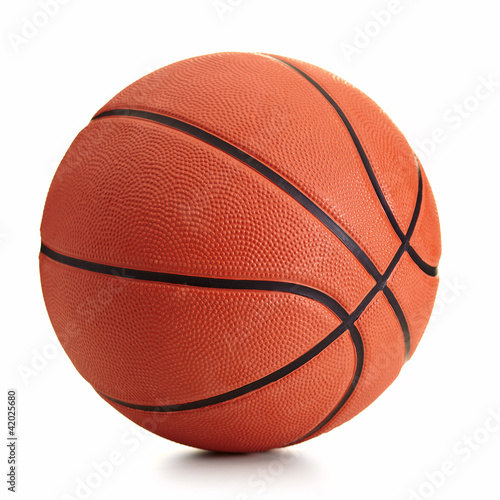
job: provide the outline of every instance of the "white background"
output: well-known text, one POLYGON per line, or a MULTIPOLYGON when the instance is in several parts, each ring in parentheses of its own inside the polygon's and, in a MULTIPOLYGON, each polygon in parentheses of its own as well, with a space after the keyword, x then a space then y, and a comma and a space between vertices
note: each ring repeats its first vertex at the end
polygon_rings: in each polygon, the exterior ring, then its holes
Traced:
MULTIPOLYGON (((193 1, 67 0, 47 22, 19 41, 26 19, 44 23, 38 0, 2 2, 1 23, 1 162, 0 225, 2 361, 1 407, 6 408, 6 389, 16 387, 19 392, 19 468, 18 499, 125 498, 288 499, 310 497, 325 499, 500 499, 500 429, 491 426, 490 412, 500 412, 498 219, 499 211, 500 39, 498 3, 492 0, 399 0, 365 0, 351 1, 201 0, 193 1), (75 370, 57 342, 44 308, 38 274, 39 227, 45 197, 54 171, 74 137, 100 107, 125 86, 154 69, 191 56, 227 50, 268 52, 305 60, 336 73, 366 92, 390 115, 419 153, 436 196, 441 219, 444 251, 440 267, 441 283, 433 319, 413 359, 404 367, 399 378, 373 405, 347 424, 325 435, 289 450, 250 455, 216 455, 190 449, 142 431, 99 398, 75 370), (98 476, 94 466, 111 456, 119 460, 111 473, 98 476), (396 12, 382 28, 373 13, 390 7, 396 12), (483 87, 480 101, 474 97, 481 80, 495 81, 488 94, 483 87), (356 53, 346 56, 346 44, 355 45, 356 53), (78 489, 77 485, 90 480, 91 490, 78 489), (449 475, 435 474, 445 465, 449 475), (439 143, 429 146, 434 133, 439 143), (427 143, 428 151, 421 151, 422 140, 427 143), (457 118, 461 106, 467 116, 457 118), (368 40, 359 34, 368 29, 368 40)), ((7 448, 1 446, 0 460, 5 471, 7 448)), ((6 435, 6 410, 2 410, 1 424, 6 435)), ((2 479, 2 499, 7 487, 2 479)))

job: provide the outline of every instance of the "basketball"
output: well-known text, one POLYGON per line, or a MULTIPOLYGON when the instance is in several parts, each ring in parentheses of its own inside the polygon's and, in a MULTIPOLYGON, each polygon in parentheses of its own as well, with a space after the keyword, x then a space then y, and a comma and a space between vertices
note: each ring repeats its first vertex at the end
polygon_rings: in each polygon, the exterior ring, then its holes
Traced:
POLYGON ((40 276, 46 308, 59 341, 76 369, 104 400, 133 422, 169 440, 198 448, 226 452, 256 452, 300 443, 329 431, 354 417, 384 392, 414 353, 431 315, 437 288, 441 241, 437 208, 425 171, 403 135, 378 105, 354 86, 316 66, 290 58, 256 53, 218 53, 185 60, 155 71, 127 87, 100 109, 74 140, 54 175, 46 200, 41 226, 40 276))

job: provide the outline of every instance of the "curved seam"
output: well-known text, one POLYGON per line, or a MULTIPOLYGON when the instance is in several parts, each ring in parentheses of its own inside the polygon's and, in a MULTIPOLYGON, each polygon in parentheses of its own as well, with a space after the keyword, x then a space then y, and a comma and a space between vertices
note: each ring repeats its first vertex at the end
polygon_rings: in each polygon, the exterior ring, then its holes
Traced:
MULTIPOLYGON (((325 306, 339 319, 343 322, 347 321, 349 316, 346 310, 330 296, 316 289, 294 283, 252 280, 244 280, 213 278, 182 275, 116 267, 75 258, 64 255, 52 250, 42 243, 41 248, 41 253, 52 260, 67 266, 100 274, 110 275, 123 278, 197 287, 235 290, 262 291, 274 291, 293 294, 308 298, 325 306)), ((315 357, 344 333, 345 329, 342 322, 337 328, 303 355, 267 376, 228 392, 212 397, 192 402, 173 405, 138 405, 122 401, 97 391, 102 396, 125 407, 145 411, 159 411, 163 412, 184 411, 209 406, 233 399, 256 390, 280 379, 299 368, 315 357)))
MULTIPOLYGON (((388 279, 409 245, 412 234, 417 223, 420 212, 422 197, 422 179, 420 165, 417 161, 418 175, 418 193, 413 215, 410 224, 408 232, 404 241, 390 265, 388 269, 392 267, 392 268, 387 278, 388 279)), ((310 431, 300 438, 288 444, 296 444, 307 439, 317 432, 333 419, 344 406, 354 391, 361 376, 363 368, 364 358, 364 349, 362 352, 362 364, 359 370, 359 375, 354 377, 351 386, 348 391, 349 393, 347 398, 343 399, 337 404, 329 415, 310 431)), ((357 329, 356 330, 363 349, 362 337, 357 329)), ((385 282, 381 289, 384 293, 388 288, 385 282)), ((352 335, 353 330, 351 330, 351 339, 355 342, 355 336, 352 335)), ((368 304, 363 307, 363 311, 365 310, 368 304)), ((355 328, 354 321, 351 327, 355 328)))
POLYGON ((411 349, 411 339, 408 322, 407 323, 406 317, 400 305, 395 296, 388 286, 384 290, 384 294, 392 309, 395 314, 397 320, 402 328, 405 345, 404 364, 408 361, 410 355, 411 349))
MULTIPOLYGON (((330 103, 337 113, 344 124, 353 141, 373 188, 382 207, 393 229, 401 241, 404 241, 405 235, 401 229, 385 197, 365 151, 352 125, 339 105, 327 91, 323 87, 307 74, 289 62, 267 54, 258 54, 284 64, 292 69, 302 76, 314 86, 325 98, 330 103)), ((434 268, 428 264, 412 248, 413 252, 409 252, 410 256, 421 270, 428 275, 434 268)))
MULTIPOLYGON (((404 243, 399 248, 385 272, 370 291, 347 318, 325 338, 308 351, 285 366, 258 380, 234 390, 209 398, 192 402, 175 405, 164 405, 160 406, 138 405, 117 400, 100 393, 103 396, 123 406, 145 411, 162 412, 180 411, 214 405, 235 398, 276 381, 287 375, 313 358, 327 347, 343 333, 352 327, 356 321, 376 295, 380 291, 387 287, 387 282, 397 264, 407 249, 412 233, 420 212, 421 192, 421 176, 419 167, 419 193, 413 219, 404 243)), ((116 268, 102 264, 91 263, 59 254, 42 245, 41 252, 48 256, 66 260, 67 265, 90 266, 95 270, 100 269, 107 274, 114 274, 113 269, 124 272, 122 268, 116 268)), ((143 276, 145 272, 151 282, 153 275, 163 277, 167 273, 158 273, 146 271, 128 270, 143 276)))
POLYGON ((333 297, 315 288, 291 282, 260 280, 252 280, 225 278, 215 278, 177 274, 118 267, 75 258, 62 254, 51 249, 42 243, 40 252, 55 261, 72 267, 96 273, 137 280, 205 288, 239 290, 275 291, 293 294, 309 298, 324 305, 338 317, 341 321, 347 318, 348 313, 333 297))
MULTIPOLYGON (((397 263, 408 247, 413 227, 410 227, 405 240, 396 253, 383 275, 378 279, 376 284, 360 303, 350 316, 338 327, 313 348, 316 353, 314 354, 309 351, 288 365, 251 384, 244 385, 245 393, 249 392, 260 386, 266 385, 275 380, 278 380, 287 374, 295 370, 293 366, 305 364, 310 359, 323 350, 329 345, 345 331, 351 328, 369 303, 378 292, 387 287, 387 281, 397 263), (288 373, 284 372, 288 369, 288 373)), ((278 178, 278 182, 272 181, 283 189, 283 184, 290 186, 295 190, 312 205, 322 212, 319 208, 299 191, 273 171, 248 155, 218 138, 185 123, 165 116, 152 113, 133 110, 114 110, 100 114, 96 118, 113 115, 129 115, 143 117, 144 114, 158 117, 183 124, 190 129, 197 130, 226 145, 273 173, 278 178)), ((215 401, 221 399, 226 400, 235 398, 234 391, 200 401, 177 405, 172 405, 149 407, 142 405, 136 405, 116 400, 116 402, 125 406, 134 407, 148 411, 178 411, 188 409, 187 405, 197 408, 209 404, 215 404, 223 401, 215 401)), ((420 210, 421 192, 421 176, 419 167, 419 196, 414 214, 414 219, 415 225, 420 210)), ((357 245, 345 232, 344 234, 347 240, 357 245)), ((241 155, 229 154, 240 160, 241 155)), ((300 203, 314 215, 317 215, 302 203, 300 203)), ((343 232, 329 217, 325 214, 328 219, 338 228, 343 232)), ((228 152, 224 147, 222 150, 228 152)), ((244 162, 252 166, 254 166, 250 163, 244 162)), ((237 391, 241 390, 241 388, 234 390, 237 391)), ((108 396, 102 395, 109 398, 108 396)))
POLYGON ((373 262, 349 234, 342 228, 323 210, 294 185, 268 166, 246 153, 242 150, 205 130, 178 119, 161 114, 146 111, 131 109, 116 109, 107 111, 95 116, 92 120, 115 116, 122 116, 142 119, 157 123, 178 130, 198 139, 214 147, 240 161, 259 173, 270 181, 297 202, 337 237, 372 277, 376 280, 380 278, 381 274, 373 262))
POLYGON ((349 399, 353 393, 360 379, 364 363, 364 348, 362 338, 358 330, 355 325, 352 325, 349 330, 350 335, 356 354, 356 363, 354 373, 348 388, 341 399, 334 408, 323 420, 307 433, 298 439, 283 446, 290 446, 296 444, 309 438, 330 422, 333 417, 337 414, 349 399))
MULTIPOLYGON (((381 205, 391 225, 402 243, 404 242, 405 236, 399 226, 384 196, 366 153, 352 125, 339 105, 327 91, 317 82, 303 71, 287 61, 271 56, 264 55, 268 57, 287 66, 293 70, 314 86, 334 109, 346 128, 354 144, 368 176, 381 205)), ((405 345, 405 361, 409 358, 409 354, 411 349, 411 339, 406 318, 397 300, 389 289, 390 294, 388 297, 390 305, 396 315, 402 331, 405 345)), ((419 171, 419 166, 417 160, 417 171, 419 171)))
POLYGON ((410 245, 408 249, 408 253, 414 262, 423 272, 429 276, 434 277, 438 276, 438 266, 432 266, 425 262, 411 245, 410 245))

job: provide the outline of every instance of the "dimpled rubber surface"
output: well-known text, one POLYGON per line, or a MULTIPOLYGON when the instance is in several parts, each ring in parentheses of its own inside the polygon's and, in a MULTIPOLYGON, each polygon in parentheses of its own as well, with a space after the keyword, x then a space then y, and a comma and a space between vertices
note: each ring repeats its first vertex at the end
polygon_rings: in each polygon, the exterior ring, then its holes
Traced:
MULTIPOLYGON (((360 348, 349 329, 326 345, 322 343, 343 321, 320 301, 294 294, 293 283, 330 296, 348 315, 354 311, 377 283, 355 256, 322 222, 281 187, 242 161, 192 135, 150 120, 127 116, 105 116, 92 121, 75 139, 54 176, 47 199, 41 229, 43 245, 64 256, 116 267, 111 275, 73 267, 40 254, 40 271, 45 302, 56 333, 76 368, 108 402, 130 419, 164 437, 188 445, 222 451, 257 451, 285 445, 326 432, 355 416, 380 395, 398 374, 405 360, 405 343, 401 324, 383 292, 377 293, 355 321, 363 344, 360 348), (225 280, 269 281, 289 284, 289 291, 209 288, 135 279, 134 270, 225 280), (271 375, 322 344, 313 357, 280 378, 229 400, 187 410, 149 411, 127 407, 181 405, 213 398, 271 375), (339 411, 325 420, 354 385, 353 392, 339 411), (325 425, 309 435, 322 421, 325 425)), ((322 93, 296 70, 271 57, 255 54, 225 53, 193 58, 161 69, 128 86, 97 113, 129 108, 166 115, 207 131, 263 163, 309 198, 354 240, 382 274, 401 245, 345 123, 322 93)), ((422 205, 418 208, 418 169, 412 152, 401 133, 373 101, 344 81, 312 65, 286 59, 321 85, 342 109, 359 138, 383 196, 403 234, 407 231, 415 209, 421 209, 410 244, 427 264, 436 267, 441 253, 438 214, 428 181, 422 171, 422 205)), ((412 355, 421 337, 432 309, 439 278, 425 274, 405 252, 387 282, 409 326, 412 355)))
POLYGON ((318 415, 326 415, 341 398, 352 378, 355 354, 347 332, 311 361, 281 380, 234 400, 196 410, 166 413, 143 411, 127 408, 108 400, 116 408, 132 420, 158 434, 181 443, 188 443, 196 447, 220 451, 232 452, 245 450, 247 452, 260 451, 283 446, 301 437, 318 422, 318 415))
POLYGON ((365 361, 363 370, 358 383, 351 397, 333 419, 319 431, 308 438, 311 438, 328 431, 351 419, 375 400, 397 377, 404 362, 404 345, 401 335, 399 324, 383 293, 379 292, 356 323, 358 329, 363 340, 365 361))
POLYGON ((415 187, 418 181, 414 153, 403 135, 390 119, 373 100, 344 80, 322 69, 307 63, 289 58, 279 57, 303 71, 323 87, 333 98, 347 116, 366 153, 385 198, 402 230, 406 233, 412 216, 417 194, 415 187))
POLYGON ((414 233, 411 239, 412 246, 424 261, 433 266, 437 266, 441 255, 441 241, 439 219, 435 200, 429 183, 424 171, 422 169, 423 187, 423 192, 421 213, 416 225, 414 233))
POLYGON ((332 236, 328 229, 276 186, 252 169, 219 150, 181 132, 157 124, 126 117, 97 119, 78 135, 55 175, 46 203, 42 225, 43 242, 54 250, 76 258, 130 268, 223 278, 276 280, 298 283, 320 289, 331 295, 348 310, 352 310, 375 282, 341 242, 332 236))
POLYGON ((81 374, 96 390, 116 399, 148 405, 186 403, 232 390, 262 377, 292 361, 326 337, 341 322, 324 305, 308 298, 288 293, 253 290, 219 290, 141 281, 99 274, 69 267, 43 256, 42 277, 44 295, 51 305, 53 324, 66 351, 81 374), (270 335, 269 332, 286 332, 286 335, 270 335), (73 329, 65 328, 69 323, 73 329))
POLYGON ((112 109, 129 108, 155 112, 183 120, 202 128, 240 148, 270 167, 291 182, 334 218, 356 241, 381 271, 388 265, 399 243, 376 197, 372 195, 371 185, 351 138, 337 114, 330 109, 325 99, 308 81, 280 62, 261 55, 232 53, 210 55, 179 62, 150 74, 121 92, 97 113, 112 109), (315 146, 304 147, 305 143, 315 146))
POLYGON ((405 313, 411 335, 411 350, 410 354, 412 356, 422 336, 430 318, 438 286, 438 280, 434 277, 423 274, 407 254, 404 254, 389 280, 388 284, 405 313))

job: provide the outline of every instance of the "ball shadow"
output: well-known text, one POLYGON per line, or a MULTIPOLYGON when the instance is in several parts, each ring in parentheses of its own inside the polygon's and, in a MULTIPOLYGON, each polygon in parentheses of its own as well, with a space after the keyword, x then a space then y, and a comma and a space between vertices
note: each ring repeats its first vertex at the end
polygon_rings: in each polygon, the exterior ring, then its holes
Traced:
POLYGON ((318 467, 314 459, 298 448, 288 448, 281 450, 271 450, 266 452, 243 454, 222 453, 190 449, 175 455, 171 455, 162 458, 158 464, 162 475, 169 483, 181 483, 188 486, 193 494, 198 489, 206 494, 210 491, 219 495, 227 495, 231 498, 243 498, 261 494, 266 491, 270 493, 275 489, 307 493, 308 489, 318 479, 318 467))

